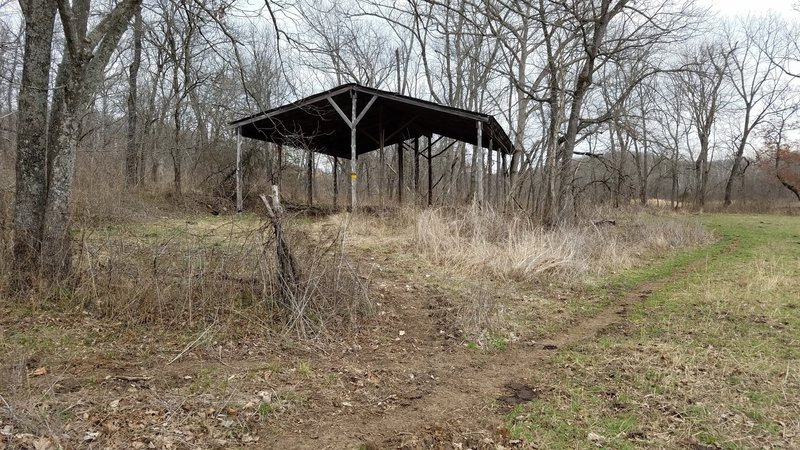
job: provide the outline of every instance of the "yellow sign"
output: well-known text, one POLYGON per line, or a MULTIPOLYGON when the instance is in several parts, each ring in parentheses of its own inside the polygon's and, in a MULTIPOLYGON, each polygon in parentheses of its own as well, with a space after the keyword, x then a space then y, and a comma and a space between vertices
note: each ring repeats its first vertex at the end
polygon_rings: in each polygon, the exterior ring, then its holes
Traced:
POLYGON ((351 173, 351 179, 355 180, 356 178, 357 180, 357 174, 355 173, 351 173))

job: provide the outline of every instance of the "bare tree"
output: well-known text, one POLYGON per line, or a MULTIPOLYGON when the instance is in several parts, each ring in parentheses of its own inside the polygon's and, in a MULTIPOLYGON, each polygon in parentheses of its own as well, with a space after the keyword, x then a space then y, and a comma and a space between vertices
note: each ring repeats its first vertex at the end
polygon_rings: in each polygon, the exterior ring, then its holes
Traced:
POLYGON ((702 209, 705 204, 709 170, 709 160, 710 140, 718 114, 724 105, 723 92, 723 83, 728 70, 728 62, 731 51, 718 44, 704 44, 701 48, 687 56, 688 62, 694 69, 684 73, 683 78, 693 121, 699 143, 699 151, 694 161, 695 183, 695 206, 702 209))
POLYGON ((18 97, 18 124, 15 209, 14 216, 14 261, 18 287, 27 287, 39 268, 46 198, 47 124, 44 119, 47 115, 51 60, 55 19, 57 8, 54 0, 22 0, 20 4, 25 20, 25 36, 21 85, 18 97))
POLYGON ((776 100, 782 97, 789 86, 781 78, 782 72, 774 70, 768 56, 774 48, 775 35, 785 25, 776 17, 755 17, 751 16, 738 22, 735 30, 728 28, 728 45, 736 48, 732 51, 729 78, 736 95, 736 105, 742 114, 740 130, 734 138, 735 148, 731 170, 725 185, 724 198, 724 205, 729 206, 732 201, 732 188, 735 180, 742 175, 742 161, 751 135, 768 117, 776 100))
POLYGON ((125 167, 126 184, 129 189, 138 184, 139 180, 140 147, 137 133, 138 121, 138 108, 137 104, 138 96, 138 74, 141 64, 143 25, 141 5, 137 5, 135 13, 132 44, 133 48, 132 59, 129 70, 129 92, 127 101, 128 117, 127 142, 125 160, 125 167))

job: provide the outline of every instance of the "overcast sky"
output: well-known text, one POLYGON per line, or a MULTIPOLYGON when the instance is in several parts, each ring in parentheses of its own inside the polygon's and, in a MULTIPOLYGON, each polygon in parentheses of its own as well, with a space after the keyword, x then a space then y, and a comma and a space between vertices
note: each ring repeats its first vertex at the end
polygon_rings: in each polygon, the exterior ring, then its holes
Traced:
POLYGON ((768 12, 770 10, 783 14, 790 15, 800 15, 792 9, 792 5, 797 4, 799 0, 700 0, 700 3, 706 3, 711 5, 722 14, 731 15, 754 13, 755 14, 768 12))

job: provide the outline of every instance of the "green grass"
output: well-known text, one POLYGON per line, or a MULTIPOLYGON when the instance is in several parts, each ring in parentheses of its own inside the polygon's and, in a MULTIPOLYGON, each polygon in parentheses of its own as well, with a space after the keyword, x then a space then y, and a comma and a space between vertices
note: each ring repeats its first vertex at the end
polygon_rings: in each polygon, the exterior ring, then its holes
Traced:
POLYGON ((714 215, 701 218, 721 239, 707 248, 684 252, 641 269, 625 273, 602 285, 610 292, 626 291, 641 282, 662 278, 694 261, 700 262, 683 277, 664 286, 633 308, 626 320, 604 331, 596 340, 565 349, 546 367, 537 369, 536 375, 548 394, 512 412, 507 423, 512 436, 538 448, 637 448, 675 448, 699 444, 730 448, 800 448, 800 408, 796 399, 800 397, 800 333, 800 220, 792 217, 727 215, 714 215), (602 444, 588 439, 591 432, 604 438, 602 444))

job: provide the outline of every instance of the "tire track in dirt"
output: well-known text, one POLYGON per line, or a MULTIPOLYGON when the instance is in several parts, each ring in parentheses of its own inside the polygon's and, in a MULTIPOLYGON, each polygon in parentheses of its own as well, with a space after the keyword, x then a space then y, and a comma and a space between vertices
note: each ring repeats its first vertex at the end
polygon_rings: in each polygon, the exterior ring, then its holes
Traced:
MULTIPOLYGON (((442 374, 427 394, 413 400, 411 404, 380 412, 364 408, 345 414, 317 418, 314 426, 309 426, 304 432, 272 436, 274 448, 296 448, 331 449, 354 448, 362 444, 369 448, 395 448, 405 445, 409 448, 450 448, 454 433, 476 435, 474 442, 479 444, 484 437, 491 436, 500 424, 498 403, 496 399, 508 391, 509 382, 524 386, 525 379, 536 371, 537 364, 551 359, 558 349, 569 347, 594 338, 607 327, 624 320, 628 310, 657 291, 707 264, 707 258, 697 258, 667 276, 641 283, 622 296, 615 299, 598 313, 570 326, 561 332, 535 345, 516 344, 476 364, 462 353, 457 352, 444 358, 431 358, 436 350, 424 352, 426 360, 413 363, 429 368, 430 373, 442 374)), ((403 319, 405 323, 418 323, 420 328, 426 326, 435 333, 436 326, 422 308, 411 308, 403 319)), ((390 370, 399 370, 405 365, 402 361, 375 361, 390 370)), ((734 251, 739 244, 732 240, 723 251, 723 255, 734 251)))

